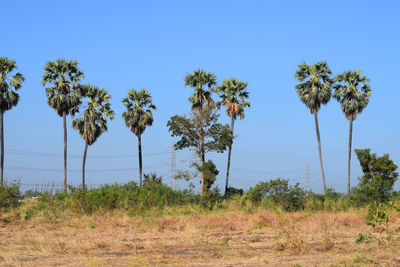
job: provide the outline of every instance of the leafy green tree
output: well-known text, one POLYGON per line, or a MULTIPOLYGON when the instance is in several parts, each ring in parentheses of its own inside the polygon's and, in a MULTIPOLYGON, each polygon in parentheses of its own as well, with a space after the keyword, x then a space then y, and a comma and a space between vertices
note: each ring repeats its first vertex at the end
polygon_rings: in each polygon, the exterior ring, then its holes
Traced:
POLYGON ((111 99, 111 95, 104 89, 100 88, 96 86, 86 85, 81 86, 81 95, 87 99, 86 107, 82 114, 82 116, 72 121, 72 125, 74 129, 78 130, 80 135, 84 139, 85 143, 82 166, 82 186, 85 187, 85 168, 86 158, 88 146, 92 145, 99 138, 101 134, 107 131, 107 119, 114 119, 114 112, 111 108, 111 105, 109 101, 111 99))
MULTIPOLYGON (((217 104, 219 105, 223 104, 226 108, 227 115, 231 118, 231 129, 232 135, 234 132, 234 123, 238 116, 242 120, 244 117, 244 110, 246 107, 250 107, 250 103, 247 100, 250 92, 246 91, 247 82, 240 81, 236 79, 230 78, 224 80, 222 84, 215 89, 215 91, 219 96, 223 100, 217 104)), ((228 158, 226 178, 225 191, 225 195, 227 194, 229 182, 229 175, 231 156, 232 148, 231 144, 228 151, 228 158)))
POLYGON ((366 76, 361 76, 362 71, 358 70, 353 71, 346 71, 340 74, 335 77, 335 83, 333 97, 341 104, 341 108, 350 123, 349 132, 348 155, 348 185, 347 183, 348 194, 350 194, 350 173, 351 161, 352 139, 353 122, 356 118, 358 114, 360 114, 367 105, 371 94, 371 90, 369 84, 368 85, 369 80, 366 76))
POLYGON ((206 183, 207 171, 205 157, 207 152, 215 151, 222 154, 232 143, 232 135, 228 125, 222 125, 217 122, 219 116, 213 107, 205 107, 200 110, 193 110, 190 116, 181 116, 175 115, 168 121, 167 125, 172 136, 176 136, 181 138, 175 145, 175 149, 179 149, 190 148, 198 155, 200 163, 200 167, 202 175, 201 180, 201 196, 206 192, 206 183))
POLYGON ((147 126, 151 126, 153 122, 153 117, 152 110, 156 110, 156 106, 152 103, 152 99, 151 95, 148 91, 144 89, 137 91, 134 89, 128 90, 128 97, 122 100, 127 110, 122 115, 125 121, 126 126, 131 129, 132 133, 134 133, 138 138, 139 169, 140 186, 142 186, 142 153, 141 136, 145 130, 147 126))
POLYGON ((64 59, 58 59, 55 61, 48 61, 44 67, 45 73, 42 79, 42 85, 44 86, 48 85, 46 89, 47 102, 49 106, 55 110, 59 116, 63 118, 64 138, 64 192, 67 192, 67 136, 66 117, 69 115, 73 115, 79 111, 79 106, 81 103, 80 97, 79 83, 84 76, 83 72, 78 69, 78 62, 75 60, 68 61, 64 59))
MULTIPOLYGON (((192 118, 197 117, 200 124, 197 125, 199 130, 198 135, 198 154, 200 157, 202 178, 201 181, 201 194, 203 195, 205 188, 204 182, 205 180, 206 167, 205 154, 206 154, 205 147, 206 131, 205 131, 208 126, 201 123, 206 123, 207 117, 210 118, 210 115, 214 106, 214 102, 211 96, 212 91, 216 85, 216 74, 199 69, 195 70, 191 74, 187 74, 184 79, 186 86, 192 87, 194 91, 193 95, 190 96, 189 101, 192 105, 192 118), (202 110, 206 109, 206 111, 202 110)), ((171 118, 169 124, 172 120, 172 118, 175 118, 175 122, 178 122, 178 115, 171 118)))
POLYGON ((320 135, 318 121, 318 112, 321 107, 329 102, 331 95, 331 89, 333 81, 330 76, 332 72, 325 61, 322 61, 312 65, 308 65, 304 62, 298 65, 298 69, 295 74, 295 78, 301 82, 300 84, 296 85, 296 91, 300 98, 301 102, 303 102, 314 116, 318 146, 320 164, 324 190, 325 194, 327 190, 322 158, 320 135))
POLYGON ((0 57, 0 138, 1 148, 0 171, 0 185, 4 185, 4 175, 3 177, 4 169, 4 113, 12 108, 17 105, 19 100, 19 96, 16 91, 20 89, 25 79, 21 73, 15 71, 17 68, 15 60, 12 60, 5 57, 0 57))
POLYGON ((184 80, 186 86, 193 87, 194 91, 193 95, 190 96, 189 100, 192 104, 192 109, 202 109, 207 104, 210 106, 215 103, 211 97, 211 91, 216 85, 216 75, 213 73, 205 71, 201 69, 197 69, 199 70, 194 70, 192 74, 187 74, 184 80))
POLYGON ((359 161, 364 175, 358 179, 360 179, 358 186, 356 195, 361 202, 374 202, 379 203, 386 202, 391 196, 393 192, 393 187, 399 175, 396 171, 398 167, 394 163, 389 157, 389 154, 385 154, 379 158, 376 153, 371 154, 369 148, 367 149, 355 149, 355 152, 359 161))

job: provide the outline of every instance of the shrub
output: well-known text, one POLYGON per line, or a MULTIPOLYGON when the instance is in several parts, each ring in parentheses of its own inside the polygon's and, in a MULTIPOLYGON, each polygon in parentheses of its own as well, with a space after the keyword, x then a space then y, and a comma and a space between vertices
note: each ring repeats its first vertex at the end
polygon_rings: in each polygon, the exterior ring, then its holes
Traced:
POLYGON ((221 203, 223 199, 223 197, 220 192, 220 188, 216 187, 211 190, 207 190, 201 198, 200 203, 200 204, 204 209, 211 210, 214 208, 217 203, 221 203))
POLYGON ((21 197, 20 188, 19 184, 16 183, 8 185, 6 185, 8 184, 0 185, 0 210, 8 211, 10 208, 14 208, 18 206, 19 206, 21 197))
POLYGON ((371 154, 369 149, 355 149, 355 152, 360 162, 364 175, 358 179, 360 180, 356 193, 357 202, 366 203, 374 202, 377 203, 387 202, 391 197, 393 193, 393 187, 399 175, 396 171, 397 167, 389 157, 389 154, 385 154, 379 158, 375 153, 371 154))
POLYGON ((330 211, 347 210, 351 204, 348 197, 342 193, 337 193, 334 189, 330 187, 325 194, 314 193, 311 191, 307 192, 307 196, 305 202, 305 209, 312 211, 326 210, 330 211))
POLYGON ((278 178, 278 179, 267 182, 261 182, 247 192, 245 197, 249 199, 253 204, 260 204, 263 198, 265 198, 270 201, 282 207, 286 211, 293 211, 300 210, 304 208, 304 203, 305 191, 301 188, 300 188, 298 182, 295 186, 291 186, 288 184, 288 180, 278 178))
POLYGON ((162 176, 157 177, 157 174, 155 173, 152 173, 148 174, 144 174, 144 184, 145 186, 158 185, 162 185, 162 176))
POLYGON ((244 191, 243 190, 243 189, 231 187, 228 187, 225 193, 225 197, 228 198, 234 196, 242 196, 244 191))
POLYGON ((41 210, 50 209, 62 211, 68 210, 78 214, 91 214, 97 212, 105 212, 119 209, 127 211, 131 214, 142 214, 154 210, 162 211, 165 207, 176 206, 185 204, 196 203, 200 201, 198 197, 187 192, 175 191, 168 187, 163 185, 157 185, 138 187, 136 183, 131 182, 124 184, 104 185, 98 188, 94 188, 89 190, 85 187, 80 187, 76 188, 70 187, 70 193, 58 193, 53 196, 46 194, 41 195, 38 199, 37 209, 41 210))

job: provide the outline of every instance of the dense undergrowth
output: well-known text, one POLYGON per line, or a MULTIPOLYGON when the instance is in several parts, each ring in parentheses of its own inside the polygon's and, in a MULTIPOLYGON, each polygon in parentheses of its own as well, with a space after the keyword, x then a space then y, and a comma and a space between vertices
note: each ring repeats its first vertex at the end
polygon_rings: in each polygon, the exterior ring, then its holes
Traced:
MULTIPOLYGON (((267 210, 291 212, 300 211, 347 211, 351 209, 365 208, 374 204, 365 200, 364 196, 356 193, 348 195, 338 193, 331 189, 325 194, 319 194, 304 190, 297 184, 293 186, 288 184, 288 180, 278 179, 267 182, 262 182, 244 193, 240 190, 229 190, 237 193, 225 197, 216 189, 208 192, 202 197, 190 190, 176 191, 164 185, 151 185, 140 187, 134 182, 123 184, 106 185, 92 189, 70 187, 68 193, 57 193, 52 196, 48 193, 40 194, 36 193, 37 197, 31 199, 32 191, 22 195, 17 184, 6 185, 0 187, 0 214, 13 212, 14 216, 22 220, 38 219, 50 222, 59 222, 74 216, 100 214, 115 212, 122 212, 131 216, 188 215, 194 213, 218 212, 220 210, 231 210, 251 213, 262 210, 267 210)), ((387 200, 395 201, 399 196, 394 191, 387 200)))

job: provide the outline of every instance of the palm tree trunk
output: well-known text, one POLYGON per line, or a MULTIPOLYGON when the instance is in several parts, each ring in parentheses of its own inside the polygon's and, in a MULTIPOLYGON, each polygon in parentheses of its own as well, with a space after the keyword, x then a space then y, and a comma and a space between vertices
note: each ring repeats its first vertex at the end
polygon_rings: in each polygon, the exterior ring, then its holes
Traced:
POLYGON ((83 157, 82 168, 82 187, 85 188, 85 166, 87 153, 88 145, 88 141, 85 141, 85 145, 83 157))
POLYGON ((66 194, 67 190, 67 135, 66 118, 66 112, 63 112, 63 119, 64 137, 64 191, 66 194))
MULTIPOLYGON (((229 183, 229 175, 230 167, 231 155, 232 147, 233 143, 229 146, 228 157, 227 172, 226 177, 225 194, 226 197, 228 189, 229 183)), ((234 128, 234 116, 231 116, 231 130, 232 136, 233 138, 234 128)))
POLYGON ((201 168, 202 172, 201 187, 201 196, 203 196, 205 192, 205 154, 203 150, 201 153, 201 168))
POLYGON ((319 157, 321 170, 323 183, 324 192, 325 194, 327 190, 326 185, 325 175, 324 172, 322 158, 321 144, 320 137, 319 127, 318 120, 318 116, 316 111, 314 111, 314 115, 316 131, 317 139, 318 143, 319 157))
POLYGON ((0 127, 1 151, 0 167, 1 185, 4 185, 4 179, 3 175, 4 171, 4 124, 3 117, 4 119, 4 114, 2 111, 0 114, 0 127))
POLYGON ((138 148, 139 164, 139 181, 141 187, 142 185, 142 152, 141 139, 141 135, 138 135, 138 148))
POLYGON ((353 120, 353 115, 351 115, 350 120, 349 136, 348 151, 348 180, 347 189, 349 195, 350 193, 350 176, 351 158, 351 154, 352 142, 352 138, 353 120))

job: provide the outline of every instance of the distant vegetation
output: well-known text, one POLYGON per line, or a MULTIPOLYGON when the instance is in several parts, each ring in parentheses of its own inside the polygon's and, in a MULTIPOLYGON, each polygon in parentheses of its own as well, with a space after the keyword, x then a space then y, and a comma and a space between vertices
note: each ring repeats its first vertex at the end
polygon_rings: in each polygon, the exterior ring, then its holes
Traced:
MULTIPOLYGON (((311 211, 323 210, 332 211, 345 211, 349 209, 370 206, 372 219, 388 209, 393 210, 393 203, 400 203, 400 193, 395 191, 393 186, 399 175, 396 171, 397 167, 390 159, 388 153, 379 158, 376 154, 371 154, 369 149, 356 151, 364 172, 354 194, 346 195, 328 188, 326 194, 319 194, 302 189, 299 184, 289 186, 289 180, 280 178, 260 183, 245 192, 241 190, 230 188, 231 195, 225 196, 217 189, 210 190, 210 184, 205 183, 207 191, 202 196, 191 190, 176 191, 162 184, 162 178, 153 173, 144 175, 144 186, 139 186, 133 182, 123 184, 105 185, 90 190, 85 187, 70 188, 69 193, 57 193, 53 195, 47 193, 39 194, 28 190, 25 195, 21 194, 18 184, 0 186, 0 210, 4 212, 14 210, 18 212, 22 218, 29 219, 36 216, 44 216, 46 220, 61 220, 66 214, 87 215, 95 213, 106 213, 116 210, 124 211, 133 216, 138 215, 157 214, 161 215, 171 209, 177 209, 184 213, 194 211, 218 209, 225 209, 233 205, 238 209, 249 211, 254 207, 259 207, 267 209, 276 209, 290 212, 306 210, 311 211), (38 197, 35 201, 29 201, 32 196, 38 197)), ((208 169, 215 169, 215 166, 207 166, 208 169)), ((209 178, 214 174, 207 174, 209 178)))

